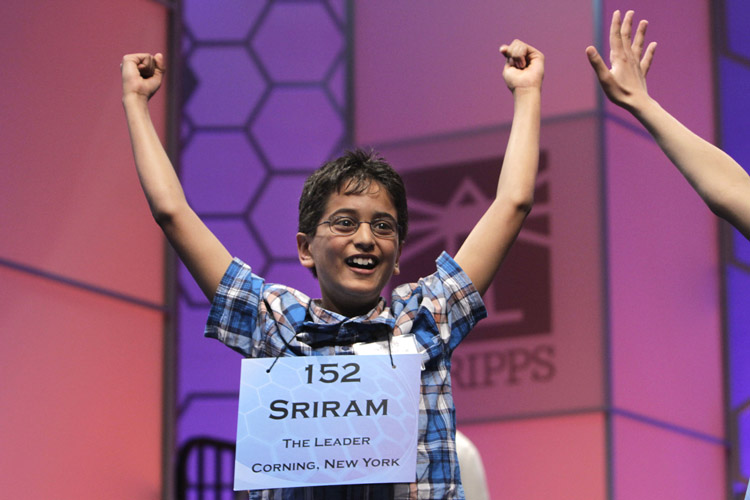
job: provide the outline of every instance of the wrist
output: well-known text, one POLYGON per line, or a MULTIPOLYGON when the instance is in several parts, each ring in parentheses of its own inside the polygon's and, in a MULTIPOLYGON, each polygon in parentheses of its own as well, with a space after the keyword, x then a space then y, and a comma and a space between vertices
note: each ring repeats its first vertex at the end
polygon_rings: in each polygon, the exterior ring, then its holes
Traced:
POLYGON ((541 99, 541 87, 517 87, 512 90, 512 94, 514 99, 514 103, 519 104, 517 103, 532 101, 536 101, 541 99))
POLYGON ((124 92, 122 98, 122 102, 124 107, 137 106, 147 106, 148 102, 148 97, 144 95, 137 92, 124 92))
POLYGON ((647 94, 645 93, 623 105, 633 116, 640 120, 644 119, 646 115, 648 115, 650 111, 660 107, 658 103, 647 94))
POLYGON ((538 87, 518 87, 512 90, 513 94, 513 105, 517 108, 527 106, 538 106, 542 99, 542 89, 538 87))

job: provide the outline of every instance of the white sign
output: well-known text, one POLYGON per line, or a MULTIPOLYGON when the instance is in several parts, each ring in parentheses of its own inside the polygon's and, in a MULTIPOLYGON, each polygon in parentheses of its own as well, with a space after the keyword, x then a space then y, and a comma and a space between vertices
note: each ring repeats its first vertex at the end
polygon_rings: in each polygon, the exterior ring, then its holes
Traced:
POLYGON ((282 357, 274 362, 273 358, 243 359, 242 364, 237 436, 234 490, 284 488, 339 484, 393 483, 415 482, 416 474, 416 454, 420 385, 421 356, 417 354, 395 354, 391 357, 387 355, 282 357))

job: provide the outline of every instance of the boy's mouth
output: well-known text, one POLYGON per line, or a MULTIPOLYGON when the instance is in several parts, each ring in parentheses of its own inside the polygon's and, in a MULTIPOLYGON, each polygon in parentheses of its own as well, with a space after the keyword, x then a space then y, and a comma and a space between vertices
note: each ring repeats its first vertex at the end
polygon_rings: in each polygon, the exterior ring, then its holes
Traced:
POLYGON ((360 269, 370 270, 375 268, 379 261, 375 258, 370 256, 362 257, 364 256, 354 256, 346 259, 346 264, 351 267, 355 268, 360 269))

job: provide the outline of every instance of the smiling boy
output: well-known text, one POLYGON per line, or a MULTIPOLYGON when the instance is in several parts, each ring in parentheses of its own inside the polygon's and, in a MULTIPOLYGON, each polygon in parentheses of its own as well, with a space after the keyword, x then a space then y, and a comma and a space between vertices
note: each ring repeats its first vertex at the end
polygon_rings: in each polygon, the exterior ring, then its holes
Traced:
POLYGON ((399 176, 382 158, 357 150, 327 164, 309 177, 304 186, 299 205, 299 232, 297 236, 298 253, 302 265, 312 270, 318 279, 321 291, 321 307, 352 318, 366 313, 377 303, 381 292, 393 274, 398 274, 398 262, 408 223, 405 189, 399 176))
POLYGON ((399 273, 399 259, 408 228, 405 191, 400 176, 378 155, 357 150, 324 165, 307 179, 300 201, 298 247, 299 261, 318 277, 322 298, 314 300, 287 286, 267 283, 248 266, 231 255, 188 205, 178 179, 151 124, 146 103, 160 86, 164 68, 162 55, 130 54, 122 61, 123 101, 139 178, 154 217, 212 305, 205 333, 248 357, 364 354, 390 348, 393 343, 422 355, 416 477, 412 483, 332 486, 252 491, 249 498, 283 499, 407 499, 464 498, 455 448, 455 411, 451 394, 450 355, 486 311, 481 299, 509 250, 531 208, 539 154, 540 109, 544 59, 539 51, 518 40, 499 48, 506 60, 502 75, 514 98, 513 123, 494 200, 453 258, 443 252, 436 261, 436 272, 416 282, 396 287, 388 304, 380 295, 388 280, 399 273))

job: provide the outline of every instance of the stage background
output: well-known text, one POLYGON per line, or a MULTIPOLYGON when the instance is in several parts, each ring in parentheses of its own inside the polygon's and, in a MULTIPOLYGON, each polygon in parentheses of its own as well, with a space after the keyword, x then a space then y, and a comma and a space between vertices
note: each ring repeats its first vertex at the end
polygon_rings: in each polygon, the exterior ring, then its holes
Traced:
MULTIPOLYGON (((484 205, 506 143, 513 102, 502 80, 498 46, 517 37, 539 46, 548 59, 543 98, 542 165, 534 210, 488 299, 491 315, 456 352, 454 374, 459 427, 475 442, 484 459, 493 498, 725 499, 744 488, 750 466, 736 444, 748 441, 747 308, 750 286, 747 242, 721 226, 634 120, 602 100, 583 48, 595 42, 606 55, 609 18, 613 8, 631 8, 650 21, 649 38, 660 42, 648 89, 665 107, 704 138, 718 138, 740 162, 750 164, 745 139, 748 41, 736 19, 748 19, 742 2, 594 2, 394 1, 350 3, 345 1, 265 2, 184 0, 171 28, 182 49, 169 57, 179 84, 170 94, 182 104, 177 130, 182 148, 175 158, 190 202, 232 251, 265 277, 316 294, 317 284, 295 261, 296 201, 304 176, 348 145, 374 145, 406 176, 415 228, 405 250, 405 274, 430 264, 439 247, 453 247, 484 205)), ((62 5, 51 2, 7 2, 2 6, 4 73, 1 120, 4 180, 0 187, 0 243, 3 335, 1 476, 11 497, 102 498, 150 498, 171 496, 176 449, 195 436, 234 440, 239 357, 201 334, 209 306, 179 264, 174 282, 162 262, 162 242, 137 185, 120 104, 119 61, 124 52, 167 50, 167 1, 62 5), (175 308, 176 342, 164 325, 170 305, 175 308), (160 443, 168 468, 160 470, 160 443)), ((164 131, 164 93, 151 105, 159 129, 164 131)))
MULTIPOLYGON (((167 49, 167 10, 153 1, 135 0, 56 2, 11 0, 0 3, 0 52, 3 63, 0 97, 0 160, 3 164, 0 185, 0 329, 3 346, 0 352, 0 494, 3 498, 110 499, 160 499, 162 484, 162 335, 165 316, 163 244, 159 230, 152 222, 134 172, 121 99, 119 64, 123 54, 141 50, 160 51, 167 49)), ((152 111, 158 130, 165 131, 165 101, 163 95, 154 101, 152 111)))

